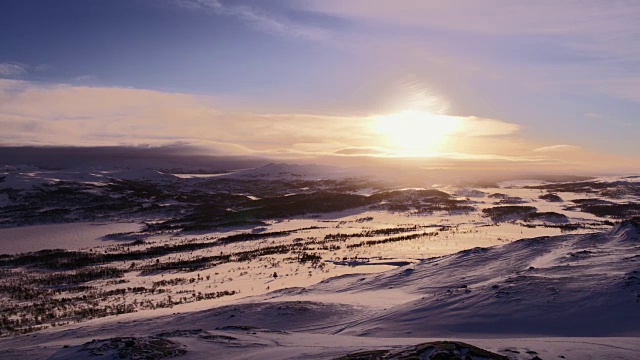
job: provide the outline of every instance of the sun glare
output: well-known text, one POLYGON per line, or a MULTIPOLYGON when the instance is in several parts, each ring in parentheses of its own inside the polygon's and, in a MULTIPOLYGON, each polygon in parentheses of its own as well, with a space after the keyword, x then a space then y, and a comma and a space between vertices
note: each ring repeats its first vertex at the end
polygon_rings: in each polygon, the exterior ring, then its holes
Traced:
POLYGON ((374 130, 378 132, 386 137, 388 145, 393 147, 399 154, 416 156, 423 155, 430 155, 440 150, 445 141, 447 136, 459 130, 461 123, 457 118, 443 115, 438 115, 423 111, 413 110, 407 110, 402 112, 388 115, 375 117, 374 130))

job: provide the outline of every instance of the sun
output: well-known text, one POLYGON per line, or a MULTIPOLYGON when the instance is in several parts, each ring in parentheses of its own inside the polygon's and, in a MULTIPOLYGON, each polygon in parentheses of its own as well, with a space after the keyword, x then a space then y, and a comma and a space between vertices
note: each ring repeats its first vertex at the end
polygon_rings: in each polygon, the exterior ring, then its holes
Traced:
POLYGON ((457 132, 462 125, 457 118, 449 116, 434 114, 425 111, 415 110, 406 110, 401 112, 392 114, 374 117, 374 122, 373 127, 376 132, 384 136, 388 145, 392 147, 395 151, 404 155, 420 156, 421 155, 430 155, 440 150, 446 140, 447 136, 457 132))

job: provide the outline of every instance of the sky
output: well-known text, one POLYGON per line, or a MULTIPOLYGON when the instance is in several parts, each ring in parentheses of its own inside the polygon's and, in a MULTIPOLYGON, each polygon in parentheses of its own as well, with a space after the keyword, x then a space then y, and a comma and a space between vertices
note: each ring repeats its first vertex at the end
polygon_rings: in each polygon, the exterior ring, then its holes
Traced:
POLYGON ((215 155, 255 156, 285 160, 358 164, 364 159, 414 159, 434 162, 444 159, 466 163, 565 170, 640 169, 640 2, 608 0, 473 1, 399 0, 154 0, 2 0, 0 8, 0 147, 33 146, 139 147, 190 146, 215 155))

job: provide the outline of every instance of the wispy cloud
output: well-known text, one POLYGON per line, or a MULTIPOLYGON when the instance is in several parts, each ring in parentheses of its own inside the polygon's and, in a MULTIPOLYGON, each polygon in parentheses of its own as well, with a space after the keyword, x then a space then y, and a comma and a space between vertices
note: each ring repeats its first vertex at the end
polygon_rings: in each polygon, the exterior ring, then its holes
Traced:
POLYGON ((549 153, 550 152, 563 152, 580 150, 581 148, 577 146, 564 144, 557 144, 559 145, 555 145, 540 147, 533 150, 535 152, 549 153))
MULTIPOLYGON (((368 44, 357 51, 365 52, 369 49, 386 49, 390 54, 407 53, 415 57, 419 48, 429 49, 423 62, 445 59, 456 74, 463 71, 470 72, 475 66, 481 70, 475 74, 466 74, 467 79, 471 76, 494 76, 513 82, 518 86, 541 91, 559 91, 620 98, 640 103, 639 80, 633 75, 640 66, 640 1, 580 0, 557 1, 553 0, 525 1, 493 0, 475 1, 371 0, 307 0, 293 4, 308 11, 314 11, 366 25, 366 29, 384 28, 392 30, 370 34, 364 31, 356 35, 344 33, 340 38, 352 44, 368 44)), ((447 67, 446 63, 438 66, 447 67)))
POLYGON ((175 4, 186 9, 197 11, 205 11, 224 16, 234 17, 260 30, 279 35, 287 36, 312 40, 321 40, 326 38, 326 30, 321 29, 294 22, 281 15, 272 13, 256 7, 244 5, 229 4, 223 3, 217 0, 176 0, 175 4))
POLYGON ((543 0, 532 2, 517 2, 505 0, 465 1, 463 5, 456 1, 397 0, 392 2, 384 0, 306 0, 298 5, 306 9, 359 19, 417 28, 437 28, 472 33, 504 36, 523 35, 548 36, 555 37, 564 44, 585 52, 606 53, 610 56, 640 56, 640 46, 627 46, 640 43, 640 29, 637 25, 637 18, 640 11, 640 3, 632 1, 588 0, 571 0, 567 1, 543 0))
POLYGON ((349 148, 344 148, 336 151, 333 153, 337 155, 354 156, 384 156, 389 155, 389 151, 381 148, 373 147, 351 147, 349 148))
POLYGON ((18 63, 0 63, 0 77, 18 77, 24 75, 28 73, 28 68, 26 65, 18 63))
POLYGON ((93 75, 82 75, 74 78, 74 80, 76 83, 85 84, 89 84, 94 83, 98 81, 98 77, 93 75))
POLYGON ((462 135, 469 136, 497 136, 514 134, 521 129, 521 125, 499 120, 475 117, 476 116, 469 116, 467 117, 457 117, 461 122, 462 135))

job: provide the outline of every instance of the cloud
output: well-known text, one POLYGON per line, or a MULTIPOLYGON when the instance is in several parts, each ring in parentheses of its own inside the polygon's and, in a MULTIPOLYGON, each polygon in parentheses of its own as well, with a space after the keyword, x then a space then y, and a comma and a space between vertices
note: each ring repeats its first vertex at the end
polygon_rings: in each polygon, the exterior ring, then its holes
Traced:
POLYGON ((541 152, 545 153, 552 152, 564 152, 580 150, 581 148, 577 146, 564 144, 557 144, 559 145, 555 145, 540 147, 533 150, 535 152, 541 152))
POLYGON ((74 81, 77 83, 83 84, 94 83, 98 81, 98 77, 93 75, 82 75, 74 78, 74 81))
POLYGON ((585 52, 600 52, 607 51, 610 55, 629 56, 640 56, 640 46, 626 47, 622 45, 636 44, 640 43, 640 29, 637 25, 637 17, 640 12, 640 3, 631 1, 585 0, 572 0, 559 2, 554 0, 541 0, 533 2, 518 2, 502 0, 468 1, 461 6, 460 2, 441 1, 405 0, 391 2, 384 0, 305 0, 297 5, 305 9, 350 18, 408 27, 432 29, 436 28, 461 32, 504 36, 521 35, 550 36, 556 37, 569 46, 585 52))
POLYGON ((439 155, 439 157, 448 159, 465 160, 495 160, 513 162, 538 162, 543 161, 548 159, 541 157, 519 156, 513 156, 483 153, 481 154, 454 153, 453 153, 444 153, 439 155))
POLYGON ((18 77, 27 74, 28 68, 26 65, 18 63, 0 63, 0 77, 18 77))
POLYGON ((434 29, 483 36, 494 36, 505 39, 513 36, 552 40, 558 45, 582 55, 596 55, 596 59, 611 61, 612 58, 640 59, 640 29, 637 25, 637 19, 640 13, 640 3, 631 1, 587 0, 572 0, 559 2, 555 0, 542 0, 530 2, 517 2, 506 0, 468 1, 463 3, 452 1, 400 0, 391 2, 383 0, 308 0, 299 5, 306 9, 359 20, 416 29, 434 29))
MULTIPOLYGON (((318 156, 347 158, 360 156, 379 157, 396 157, 404 155, 374 126, 375 116, 344 116, 290 113, 266 113, 222 110, 220 100, 211 97, 137 89, 81 86, 64 84, 51 85, 25 81, 0 79, 0 146, 164 146, 169 145, 196 146, 222 155, 263 156, 275 158, 301 158, 318 156)), ((491 119, 469 116, 434 115, 443 121, 458 121, 463 127, 452 135, 447 148, 431 156, 452 157, 474 159, 518 159, 530 161, 522 141, 509 137, 521 129, 517 124, 491 119)), ((558 151, 569 145, 549 147, 558 151)))
POLYGON ((521 129, 520 125, 503 121, 493 119, 481 118, 473 116, 467 117, 456 117, 461 123, 460 131, 455 134, 466 136, 498 136, 514 134, 521 129))
POLYGON ((394 67, 412 67, 415 72, 430 72, 425 78, 437 79, 441 73, 449 75, 440 87, 448 87, 447 82, 464 76, 463 82, 468 83, 482 79, 486 82, 498 78, 511 83, 509 87, 515 92, 529 90, 546 94, 564 96, 568 93, 577 93, 600 97, 607 96, 640 102, 639 84, 635 71, 640 65, 640 1, 578 0, 559 1, 553 0, 525 1, 493 0, 475 1, 373 0, 302 0, 291 4, 301 9, 335 17, 356 24, 337 37, 370 58, 394 56, 394 67), (418 65, 397 63, 419 57, 418 65), (357 31, 360 29, 384 29, 385 31, 357 31))
POLYGON ((306 39, 311 40, 321 40, 326 39, 326 31, 321 29, 293 22, 286 18, 257 8, 244 5, 228 5, 216 0, 176 0, 175 4, 186 9, 197 11, 205 11, 224 16, 234 17, 260 30, 274 34, 306 39))
POLYGON ((215 99, 209 97, 138 89, 76 86, 66 84, 48 85, 16 80, 0 80, 0 144, 4 146, 13 145, 131 146, 172 144, 179 142, 212 148, 226 154, 248 154, 287 148, 306 153, 331 152, 350 146, 361 146, 369 143, 371 134, 367 134, 366 119, 289 113, 273 114, 221 111, 214 106, 215 99))
POLYGON ((350 148, 344 148, 336 151, 333 153, 339 155, 352 156, 383 156, 388 154, 387 150, 371 147, 352 147, 350 148))

